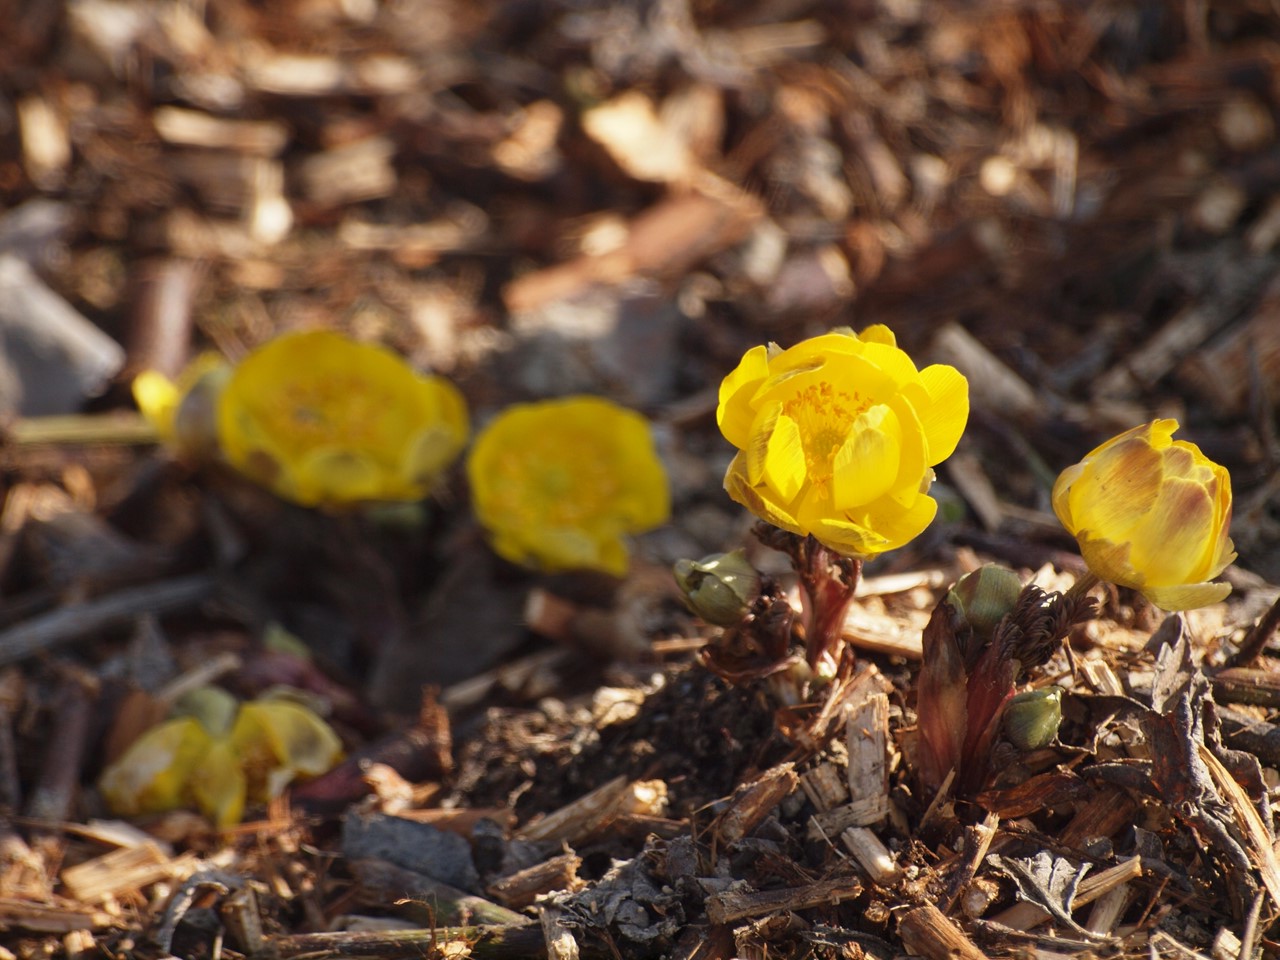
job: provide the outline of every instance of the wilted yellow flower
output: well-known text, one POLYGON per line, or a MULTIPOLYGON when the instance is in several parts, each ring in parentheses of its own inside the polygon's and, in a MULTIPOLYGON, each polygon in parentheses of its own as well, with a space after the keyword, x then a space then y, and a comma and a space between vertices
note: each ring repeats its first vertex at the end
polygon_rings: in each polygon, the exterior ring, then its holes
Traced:
POLYGON ((726 473, 725 488, 732 498, 772 525, 802 535, 810 534, 836 552, 865 558, 902 545, 921 533, 933 519, 938 505, 927 493, 935 475, 931 468, 952 453, 963 431, 969 410, 967 381, 954 367, 936 364, 919 371, 888 328, 877 324, 858 334, 834 331, 783 350, 773 344, 752 348, 721 384, 717 419, 723 435, 740 450, 726 473))
POLYGON ((1229 583, 1209 583, 1236 557, 1228 533, 1233 504, 1228 470, 1205 457, 1196 444, 1171 438, 1180 426, 1175 419, 1162 419, 1129 430, 1103 443, 1078 463, 1064 470, 1053 487, 1052 500, 1057 517, 1078 541, 1082 555, 1092 572, 1101 579, 1139 590, 1156 606, 1166 610, 1186 610, 1223 600, 1231 592, 1229 583))
POLYGON ((667 477, 656 453, 648 421, 640 415, 601 398, 580 396, 511 406, 502 412, 477 436, 467 464, 475 513, 488 531, 494 551, 508 560, 549 570, 595 569, 619 576, 625 573, 629 559, 623 536, 656 527, 668 519, 670 507, 667 477))
POLYGON ((206 352, 196 357, 174 381, 155 370, 145 370, 133 379, 132 393, 141 413, 153 425, 160 440, 180 456, 196 459, 213 457, 217 453, 216 416, 217 399, 230 374, 230 367, 218 353, 206 352))
POLYGON ((246 801, 265 803, 279 795, 297 777, 312 777, 328 771, 341 757, 341 743, 331 728, 311 710, 291 701, 266 699, 236 705, 225 691, 204 687, 198 716, 178 716, 148 729, 102 775, 99 785, 104 798, 116 815, 128 816, 196 807, 223 829, 241 821, 246 801))
POLYGON ((465 445, 469 429, 465 402, 455 387, 444 378, 418 375, 400 356, 378 346, 358 343, 334 332, 324 330, 282 335, 253 352, 237 365, 219 400, 217 424, 223 455, 235 468, 287 499, 306 506, 334 506, 363 501, 405 501, 423 498, 465 445))

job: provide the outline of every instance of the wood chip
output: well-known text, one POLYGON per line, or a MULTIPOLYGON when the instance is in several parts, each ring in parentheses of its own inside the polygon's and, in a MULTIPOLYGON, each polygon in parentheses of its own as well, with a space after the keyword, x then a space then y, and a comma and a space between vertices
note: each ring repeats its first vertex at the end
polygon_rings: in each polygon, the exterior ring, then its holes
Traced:
POLYGON ((86 862, 63 869, 61 878, 69 893, 79 901, 95 904, 130 893, 135 893, 156 882, 188 878, 198 867, 198 860, 193 854, 171 859, 156 844, 148 842, 133 847, 121 848, 86 862))
POLYGON ((753 891, 740 883, 723 892, 712 895, 706 902, 707 915, 713 924, 724 924, 776 912, 802 910, 821 905, 828 906, 859 896, 864 887, 856 877, 823 881, 800 887, 777 890, 753 891))
POLYGON ((777 806, 783 799, 795 790, 799 783, 799 777, 795 772, 793 763, 787 762, 771 768, 737 791, 733 796, 728 806, 717 819, 713 828, 714 833, 722 843, 732 844, 750 834, 777 806))
POLYGON ((527 825, 516 833, 520 839, 531 841, 553 840, 575 843, 588 836, 614 818, 635 814, 661 816, 666 812, 667 786, 661 779, 629 782, 621 775, 575 801, 527 825))
POLYGON ((936 907, 931 904, 925 904, 907 911, 899 918, 898 931, 909 953, 923 957, 927 960, 987 960, 986 955, 974 945, 959 927, 936 907))
POLYGON ((855 826, 846 829, 840 834, 841 840, 847 850, 863 868, 873 882, 882 886, 890 886, 903 874, 892 854, 872 831, 865 827, 855 826))
POLYGON ((187 146, 214 148, 263 157, 273 157, 280 153, 288 142, 289 130, 283 122, 239 120, 216 117, 202 111, 170 106, 156 108, 152 115, 152 122, 161 138, 167 142, 187 146))

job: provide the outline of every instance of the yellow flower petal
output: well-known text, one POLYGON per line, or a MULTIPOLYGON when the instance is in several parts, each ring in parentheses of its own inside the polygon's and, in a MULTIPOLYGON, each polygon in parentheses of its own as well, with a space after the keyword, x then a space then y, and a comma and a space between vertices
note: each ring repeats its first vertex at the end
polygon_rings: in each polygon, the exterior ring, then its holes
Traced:
POLYGON ((785 501, 793 499, 804 485, 806 478, 805 454, 798 425, 789 417, 779 416, 773 430, 768 434, 761 479, 785 501))
POLYGON ((189 776, 188 786, 197 806, 220 829, 226 829, 240 822, 243 816, 247 793, 246 782, 240 759, 230 743, 225 740, 215 740, 189 776))
POLYGON ((832 495, 834 506, 841 510, 850 510, 874 501, 892 489, 898 476, 901 456, 901 429, 896 414, 886 405, 878 404, 857 417, 846 440, 834 458, 832 495))
POLYGON ((160 812, 180 808, 186 804, 188 784, 191 774, 212 744, 212 740, 198 721, 190 717, 181 717, 157 725, 147 730, 112 764, 102 774, 99 784, 104 800, 115 813, 126 816, 160 812))
POLYGON ((919 417, 927 440, 928 464, 933 466, 950 456, 958 443, 967 422, 970 407, 967 380, 954 368, 947 365, 935 364, 920 370, 920 382, 929 396, 927 403, 917 401, 911 393, 913 406, 919 417))
POLYGON ((721 382, 717 412, 717 423, 723 434, 740 448, 745 446, 755 414, 749 404, 749 399, 767 376, 769 371, 767 347, 762 345, 754 348, 745 354, 738 366, 721 382))

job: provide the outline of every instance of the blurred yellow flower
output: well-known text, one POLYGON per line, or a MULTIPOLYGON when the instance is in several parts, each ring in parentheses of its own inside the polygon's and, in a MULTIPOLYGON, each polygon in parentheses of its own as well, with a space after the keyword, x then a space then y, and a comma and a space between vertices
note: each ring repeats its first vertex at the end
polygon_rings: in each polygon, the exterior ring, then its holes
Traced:
POLYGON ((212 687, 197 691, 197 715, 178 716, 148 729, 102 775, 99 784, 104 800, 117 815, 132 816, 195 806, 222 829, 240 822, 247 802, 265 803, 279 795, 293 779, 317 776, 333 767, 342 756, 341 742, 331 728, 309 708, 286 700, 264 699, 237 705, 229 694, 212 687))
POLYGON ((967 380, 953 367, 935 364, 919 371, 887 327, 875 324, 856 336, 850 331, 824 334, 783 350, 773 344, 752 348, 720 386, 717 419, 722 433, 739 451, 726 473, 725 488, 731 497, 768 523, 800 535, 811 535, 831 549, 850 556, 867 557, 901 546, 922 532, 936 515, 937 503, 927 494, 935 474, 931 468, 952 453, 965 427, 969 409, 967 380))
POLYGON ((220 397, 217 415, 218 435, 224 457, 240 471, 282 497, 306 506, 336 506, 364 501, 407 501, 423 498, 465 445, 469 428, 465 402, 455 387, 443 378, 416 374, 403 359, 382 347, 358 343, 334 332, 323 330, 282 335, 254 351, 237 365, 220 397))
POLYGON ((1221 601, 1231 592, 1229 583, 1209 583, 1236 557, 1228 533, 1233 505, 1228 470, 1205 457, 1196 444, 1171 438, 1180 426, 1175 419, 1162 419, 1129 430, 1105 442, 1059 476, 1052 493, 1053 506, 1060 521, 1077 540, 1086 563, 1098 578, 1139 590, 1156 606, 1166 610, 1185 610, 1221 601))
POLYGON ((467 463, 474 509, 498 554, 511 561, 548 570, 597 569, 620 577, 627 569, 629 553, 622 537, 658 526, 668 518, 670 509, 667 477, 655 451, 649 423, 643 416, 598 397, 579 396, 512 406, 498 415, 477 437, 467 463))
POLYGON ((209 459, 217 454, 216 419, 217 399, 232 370, 219 353, 205 352, 196 357, 174 382, 155 370, 142 371, 132 382, 132 393, 140 411, 155 429, 160 441, 180 456, 191 459, 209 459))

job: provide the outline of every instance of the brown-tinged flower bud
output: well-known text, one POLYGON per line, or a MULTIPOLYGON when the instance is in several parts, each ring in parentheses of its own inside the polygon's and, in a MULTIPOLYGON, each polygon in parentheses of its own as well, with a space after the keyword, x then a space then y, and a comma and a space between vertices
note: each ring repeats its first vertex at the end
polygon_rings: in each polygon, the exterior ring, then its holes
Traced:
POLYGON ((746 558, 744 550, 740 549, 728 553, 712 554, 698 561, 683 559, 674 564, 673 573, 690 609, 706 622, 721 626, 731 626, 742 620, 759 594, 761 586, 760 575, 746 558))
POLYGON ((987 564, 961 577, 947 595, 947 599, 978 637, 988 642, 1001 619, 1013 609, 1023 585, 1015 572, 1005 567, 994 564, 987 564))
POLYGON ((1062 720, 1061 701, 1062 690, 1058 687, 1048 687, 1015 695, 1007 704, 1004 715, 1004 724, 1006 736, 1015 746, 1024 751, 1038 749, 1047 745, 1056 737, 1062 720))

